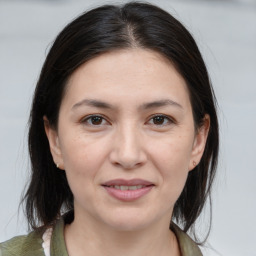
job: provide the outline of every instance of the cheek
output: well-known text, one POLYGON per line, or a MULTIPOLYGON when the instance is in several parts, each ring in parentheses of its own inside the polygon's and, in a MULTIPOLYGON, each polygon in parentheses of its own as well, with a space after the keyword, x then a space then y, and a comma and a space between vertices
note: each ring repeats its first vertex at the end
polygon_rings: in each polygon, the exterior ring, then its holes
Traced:
POLYGON ((73 184, 78 187, 81 186, 81 187, 85 186, 85 182, 88 185, 94 183, 95 177, 100 169, 101 164, 105 157, 106 153, 106 147, 102 146, 102 142, 93 139, 87 136, 75 136, 65 136, 65 140, 62 144, 62 154, 63 158, 64 166, 70 186, 73 184))
POLYGON ((99 147, 98 143, 91 141, 88 139, 77 137, 76 139, 66 140, 62 148, 64 165, 67 178, 70 188, 76 200, 78 201, 85 202, 83 201, 89 202, 95 193, 95 185, 97 181, 97 175, 99 174, 104 153, 104 147, 99 147))
POLYGON ((104 155, 106 155, 107 148, 106 141, 102 138, 95 138, 94 136, 90 136, 79 131, 72 134, 72 131, 66 133, 67 135, 62 136, 63 140, 61 142, 61 150, 66 171, 83 172, 87 171, 91 172, 95 167, 97 165, 101 162, 104 155))
POLYGON ((172 202, 175 202, 178 198, 184 187, 187 177, 189 171, 190 155, 191 155, 192 143, 193 140, 187 137, 179 137, 166 139, 165 141, 159 141, 152 149, 150 154, 153 160, 152 161, 155 166, 159 170, 161 179, 160 184, 163 185, 163 192, 166 198, 172 202))
POLYGON ((161 166, 160 170, 168 168, 174 172, 187 172, 189 168, 190 159, 192 150, 193 136, 186 135, 184 136, 170 136, 154 142, 154 145, 151 145, 150 149, 150 154, 152 158, 154 163, 161 166))

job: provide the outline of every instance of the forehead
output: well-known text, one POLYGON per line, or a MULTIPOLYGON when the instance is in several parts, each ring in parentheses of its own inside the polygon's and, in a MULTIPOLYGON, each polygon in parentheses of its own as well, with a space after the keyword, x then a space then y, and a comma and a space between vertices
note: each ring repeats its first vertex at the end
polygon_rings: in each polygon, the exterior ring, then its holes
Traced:
POLYGON ((141 104, 142 101, 150 101, 161 100, 165 95, 165 98, 171 97, 171 100, 178 101, 185 105, 190 105, 187 86, 183 78, 177 71, 170 61, 158 53, 153 51, 140 49, 128 49, 124 50, 118 50, 106 53, 94 58, 80 66, 71 76, 69 80, 63 102, 71 104, 84 98, 99 98, 119 104, 126 102, 130 102, 141 104))

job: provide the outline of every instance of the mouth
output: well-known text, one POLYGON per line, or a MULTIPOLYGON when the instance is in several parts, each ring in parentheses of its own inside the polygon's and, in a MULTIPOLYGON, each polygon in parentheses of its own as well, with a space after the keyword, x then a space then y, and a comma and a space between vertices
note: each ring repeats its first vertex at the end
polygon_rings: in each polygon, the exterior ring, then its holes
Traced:
POLYGON ((107 192, 110 196, 122 201, 132 201, 137 200, 150 192, 153 187, 155 186, 154 184, 150 182, 145 180, 139 179, 127 180, 119 179, 117 180, 112 180, 102 184, 102 186, 107 192))
POLYGON ((133 186, 119 185, 113 185, 109 186, 105 186, 107 187, 116 189, 124 191, 129 190, 133 191, 136 190, 141 189, 146 187, 148 186, 142 185, 133 186))

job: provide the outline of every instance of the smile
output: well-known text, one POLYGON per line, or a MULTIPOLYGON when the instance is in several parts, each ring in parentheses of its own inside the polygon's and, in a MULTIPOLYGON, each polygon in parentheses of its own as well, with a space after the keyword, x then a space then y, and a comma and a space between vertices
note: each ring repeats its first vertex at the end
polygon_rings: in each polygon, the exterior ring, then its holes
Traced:
POLYGON ((134 201, 139 199, 149 193, 155 185, 151 182, 139 179, 129 180, 125 180, 119 179, 121 180, 115 180, 109 181, 103 184, 102 185, 106 192, 112 197, 119 200, 124 201, 134 201))
POLYGON ((134 186, 130 186, 120 185, 122 186, 116 185, 112 185, 114 186, 110 186, 108 187, 113 188, 124 191, 127 190, 135 190, 140 189, 142 188, 147 186, 141 185, 134 186))

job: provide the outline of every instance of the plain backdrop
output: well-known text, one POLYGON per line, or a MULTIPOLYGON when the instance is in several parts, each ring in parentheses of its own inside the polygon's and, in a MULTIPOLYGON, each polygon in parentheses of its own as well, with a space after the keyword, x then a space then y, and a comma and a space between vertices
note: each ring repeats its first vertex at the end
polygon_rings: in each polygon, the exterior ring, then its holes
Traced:
MULTIPOLYGON (((158 5, 168 11, 181 21, 191 31, 197 42, 206 62, 219 103, 220 131, 221 139, 220 160, 217 179, 214 186, 213 201, 213 218, 212 231, 205 249, 205 255, 244 256, 255 256, 256 228, 256 163, 256 19, 256 5, 254 0, 234 1, 193 1, 155 0, 150 2, 158 5)), ((16 235, 23 234, 27 232, 22 210, 18 214, 18 208, 20 197, 27 180, 29 171, 29 165, 26 142, 27 130, 27 123, 33 91, 43 62, 50 46, 59 31, 70 21, 83 11, 103 3, 117 3, 113 1, 73 0, 35 0, 31 1, 19 0, 0 0, 0 125, 0 242, 16 235)), ((201 221, 200 231, 208 222, 201 221)), ((209 212, 207 210, 204 215, 208 217, 209 212)))

